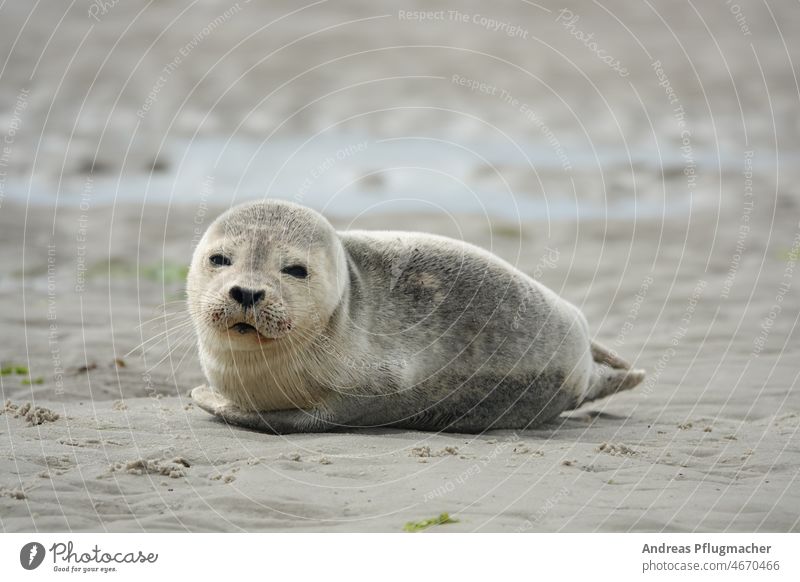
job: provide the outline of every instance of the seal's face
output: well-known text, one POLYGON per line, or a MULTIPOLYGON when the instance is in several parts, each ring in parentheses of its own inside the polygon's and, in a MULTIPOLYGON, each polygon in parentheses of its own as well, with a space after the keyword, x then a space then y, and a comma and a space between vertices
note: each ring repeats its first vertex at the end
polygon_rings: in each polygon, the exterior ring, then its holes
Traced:
POLYGON ((289 203, 267 201, 237 207, 224 214, 210 226, 195 251, 188 279, 188 296, 189 310, 201 343, 216 351, 266 350, 278 345, 290 346, 310 340, 329 319, 342 297, 346 279, 343 250, 334 230, 324 218, 312 211, 289 203))

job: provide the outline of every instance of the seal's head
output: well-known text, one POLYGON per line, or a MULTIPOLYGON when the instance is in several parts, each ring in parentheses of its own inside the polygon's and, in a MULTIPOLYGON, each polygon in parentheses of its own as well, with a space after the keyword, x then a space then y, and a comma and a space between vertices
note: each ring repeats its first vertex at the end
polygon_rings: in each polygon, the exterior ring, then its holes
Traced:
POLYGON ((344 250, 334 229, 324 217, 312 210, 285 201, 267 200, 234 207, 215 220, 204 234, 194 253, 188 277, 188 306, 200 343, 201 351, 230 352, 274 349, 281 345, 288 347, 312 339, 316 330, 325 325, 341 301, 346 289, 347 273, 344 250))

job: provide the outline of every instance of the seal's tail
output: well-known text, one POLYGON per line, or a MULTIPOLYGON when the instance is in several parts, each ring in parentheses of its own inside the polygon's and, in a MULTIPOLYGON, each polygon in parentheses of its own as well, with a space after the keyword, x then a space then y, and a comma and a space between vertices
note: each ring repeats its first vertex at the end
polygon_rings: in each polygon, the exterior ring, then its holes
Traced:
POLYGON ((621 391, 632 389, 644 380, 646 373, 641 369, 631 369, 630 364, 617 356, 605 346, 593 341, 591 345, 591 352, 595 365, 594 374, 587 392, 583 399, 581 404, 605 397, 621 391))

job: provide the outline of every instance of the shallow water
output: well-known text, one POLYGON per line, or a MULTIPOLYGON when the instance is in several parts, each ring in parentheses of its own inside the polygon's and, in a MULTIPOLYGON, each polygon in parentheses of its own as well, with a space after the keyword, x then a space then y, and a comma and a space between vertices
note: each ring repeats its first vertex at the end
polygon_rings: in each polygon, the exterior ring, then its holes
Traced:
MULTIPOLYGON (((205 139, 172 143, 159 157, 162 166, 155 172, 128 171, 65 176, 59 180, 38 175, 31 179, 8 177, 6 191, 8 200, 51 206, 106 205, 124 203, 226 206, 248 200, 270 197, 295 201, 334 216, 353 217, 368 213, 484 214, 509 220, 570 220, 604 218, 626 219, 681 215, 697 204, 719 204, 721 176, 732 175, 741 183, 742 161, 740 152, 695 151, 692 161, 699 187, 691 188, 685 171, 687 164, 678 151, 659 151, 569 148, 569 169, 551 148, 529 143, 476 143, 472 147, 425 137, 378 140, 362 136, 331 137, 273 141, 205 139)), ((755 160, 754 171, 769 165, 769 160, 755 160)))

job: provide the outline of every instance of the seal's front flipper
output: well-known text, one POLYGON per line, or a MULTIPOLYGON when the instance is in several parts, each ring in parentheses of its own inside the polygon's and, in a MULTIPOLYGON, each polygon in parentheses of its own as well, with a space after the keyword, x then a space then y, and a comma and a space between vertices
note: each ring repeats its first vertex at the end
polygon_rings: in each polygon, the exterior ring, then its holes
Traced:
POLYGON ((193 389, 191 393, 191 397, 198 406, 205 411, 222 419, 227 423, 262 430, 271 430, 264 426, 263 420, 258 412, 246 411, 238 407, 215 390, 209 386, 203 385, 193 389))
POLYGON ((328 412, 321 408, 269 411, 249 411, 241 409, 211 387, 203 385, 192 390, 191 396, 200 408, 222 419, 227 423, 274 434, 284 434, 306 432, 320 432, 332 429, 335 425, 330 420, 328 412))
POLYGON ((232 406, 232 404, 215 390, 206 385, 202 385, 195 388, 191 391, 191 397, 196 404, 202 409, 214 415, 218 415, 218 411, 227 406, 232 406))

